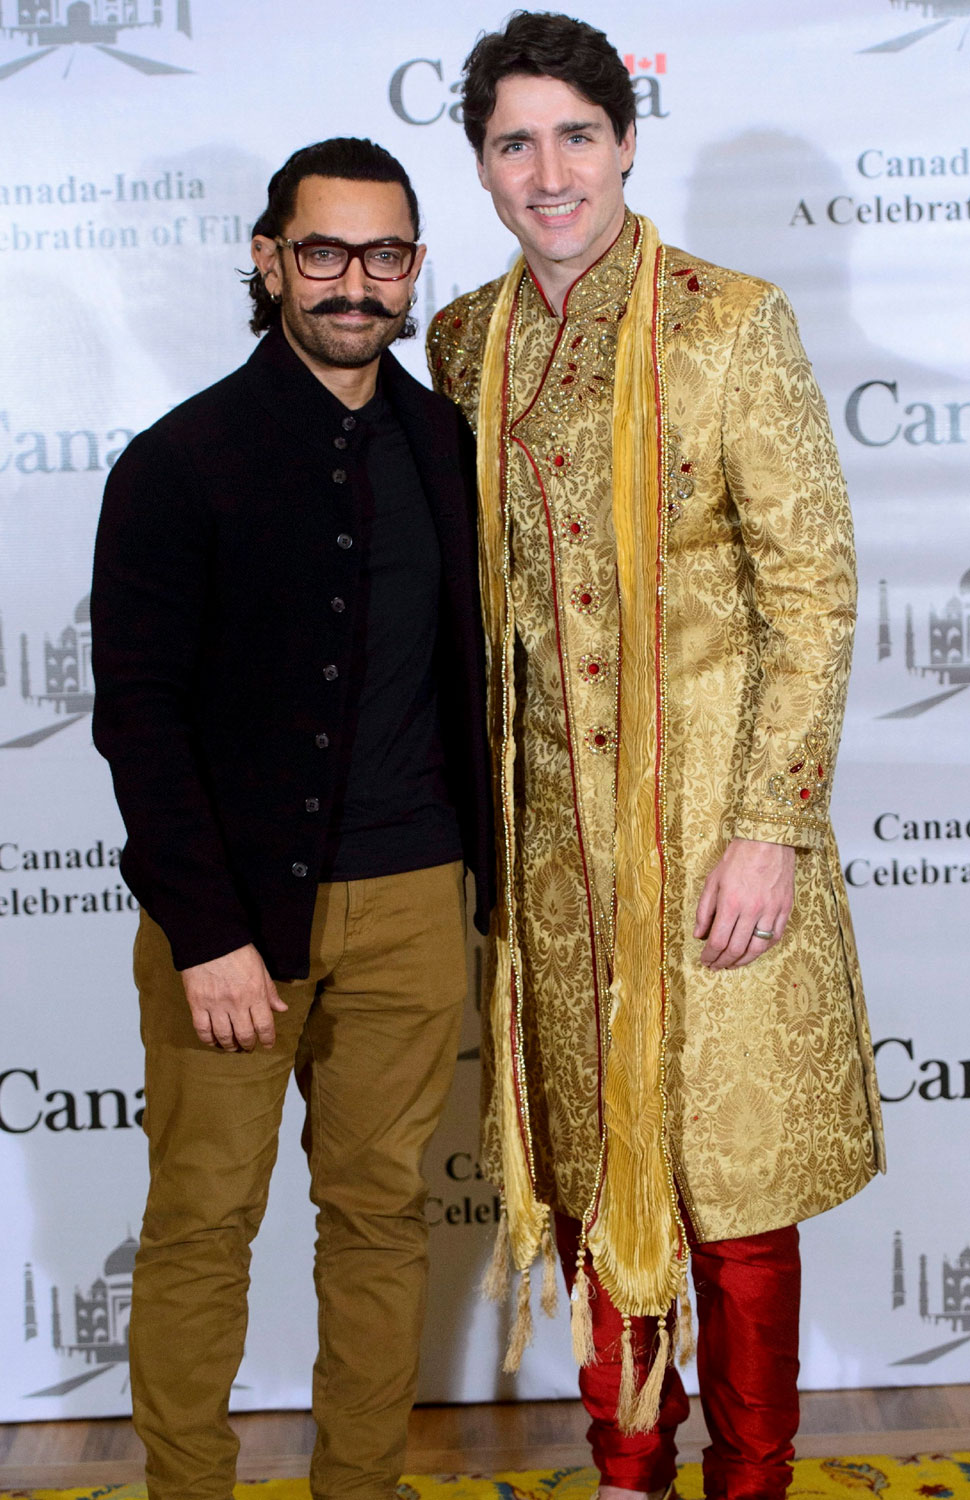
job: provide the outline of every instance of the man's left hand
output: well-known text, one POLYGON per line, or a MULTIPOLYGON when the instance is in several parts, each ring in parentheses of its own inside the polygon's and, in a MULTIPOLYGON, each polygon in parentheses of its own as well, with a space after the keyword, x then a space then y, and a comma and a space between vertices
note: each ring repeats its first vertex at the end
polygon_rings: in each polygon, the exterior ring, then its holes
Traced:
POLYGON ((731 842, 706 881, 697 909, 694 938, 706 940, 699 962, 713 970, 739 968, 753 962, 781 940, 794 903, 795 850, 790 846, 737 838, 731 842))

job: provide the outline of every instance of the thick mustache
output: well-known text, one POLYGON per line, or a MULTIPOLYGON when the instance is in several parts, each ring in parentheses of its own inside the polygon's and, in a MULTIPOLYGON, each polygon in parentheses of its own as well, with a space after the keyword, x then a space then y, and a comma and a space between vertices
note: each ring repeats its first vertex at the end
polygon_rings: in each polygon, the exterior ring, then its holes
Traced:
POLYGON ((331 314, 361 313, 389 319, 399 316, 392 312, 376 299, 367 297, 353 303, 345 297, 333 297, 321 301, 309 310, 310 315, 319 316, 331 314))

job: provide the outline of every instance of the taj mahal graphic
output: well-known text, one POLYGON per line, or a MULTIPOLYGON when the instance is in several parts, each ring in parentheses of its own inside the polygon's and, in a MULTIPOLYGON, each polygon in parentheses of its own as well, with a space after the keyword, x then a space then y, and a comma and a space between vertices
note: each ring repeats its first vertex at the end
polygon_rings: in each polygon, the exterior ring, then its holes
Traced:
POLYGON ((160 59, 117 49, 117 42, 126 34, 146 36, 174 31, 188 38, 192 37, 191 0, 0 0, 0 34, 9 41, 28 47, 28 51, 0 65, 0 81, 64 46, 92 45, 117 61, 146 74, 184 73, 190 70, 160 59))
POLYGON ((19 687, 17 714, 20 726, 27 726, 26 732, 0 738, 0 749, 29 748, 56 733, 92 710, 94 701, 94 682, 91 661, 90 595, 86 595, 77 605, 70 620, 52 637, 48 634, 44 639, 41 660, 25 632, 19 635, 18 672, 15 668, 10 648, 5 646, 4 621, 0 615, 0 693, 4 690, 14 698, 19 687))
POLYGON ((970 0, 889 0, 894 9, 913 10, 919 11, 923 16, 942 17, 954 17, 964 15, 970 15, 970 0))
MULTIPOLYGON (((879 716, 887 719, 916 717, 970 687, 970 568, 960 578, 955 592, 944 605, 930 609, 924 633, 917 635, 913 606, 906 602, 903 653, 906 672, 911 677, 935 682, 935 691, 917 701, 879 716)), ((890 593, 887 579, 879 581, 879 602, 877 656, 879 663, 895 656, 897 650, 890 624, 890 593)))
MULTIPOLYGON (((924 24, 862 49, 863 53, 879 53, 888 54, 901 52, 918 43, 963 17, 970 17, 970 0, 888 0, 893 12, 908 18, 911 11, 923 19, 924 24)), ((966 43, 968 27, 958 27, 953 36, 957 50, 962 50, 966 43)))
MULTIPOLYGON (((73 42, 101 42, 114 46, 119 31, 147 26, 162 27, 166 17, 165 0, 16 0, 16 22, 7 21, 3 29, 9 33, 19 34, 32 45, 49 46, 73 42)), ((190 0, 178 0, 176 11, 176 29, 191 37, 190 0)))
MULTIPOLYGON (((920 1254, 918 1264, 918 1310, 921 1321, 948 1331, 955 1336, 942 1343, 905 1358, 895 1360, 893 1365, 928 1364, 970 1341, 970 1243, 952 1260, 944 1254, 939 1274, 937 1301, 931 1288, 929 1260, 926 1254, 920 1254)), ((891 1302, 893 1313, 909 1304, 903 1236, 897 1230, 893 1238, 891 1302)))
MULTIPOLYGON (((131 1302, 132 1280, 137 1242, 130 1234, 107 1255, 100 1273, 86 1290, 76 1286, 70 1311, 63 1309, 60 1289, 55 1285, 50 1287, 50 1311, 49 1334, 52 1349, 73 1363, 81 1361, 85 1367, 52 1386, 26 1394, 32 1397, 60 1395, 94 1378, 108 1369, 128 1361, 128 1326, 131 1302)), ((29 1342, 41 1335, 33 1268, 28 1262, 24 1270, 24 1341, 29 1342)))
MULTIPOLYGON (((63 1377, 44 1388, 23 1393, 25 1399, 61 1397, 112 1371, 119 1372, 114 1379, 127 1381, 129 1352, 128 1339, 134 1265, 138 1243, 129 1230, 126 1236, 105 1258, 100 1272, 86 1289, 76 1286, 69 1303, 56 1284, 49 1287, 49 1321, 46 1325, 37 1305, 41 1303, 34 1266, 28 1262, 24 1268, 23 1341, 29 1345, 48 1337, 51 1349, 63 1360, 63 1377)), ((235 1391, 248 1389, 237 1381, 232 1384, 235 1391)))

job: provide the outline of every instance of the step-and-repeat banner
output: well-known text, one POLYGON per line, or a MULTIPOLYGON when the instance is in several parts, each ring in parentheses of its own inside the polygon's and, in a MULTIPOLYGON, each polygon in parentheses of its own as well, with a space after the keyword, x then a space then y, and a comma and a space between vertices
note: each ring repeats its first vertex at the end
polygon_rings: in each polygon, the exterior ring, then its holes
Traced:
MULTIPOLYGON (((247 243, 271 173, 295 147, 334 134, 371 135, 399 156, 415 179, 429 247, 418 310, 422 315, 505 269, 514 248, 478 184, 456 101, 462 61, 479 32, 502 23, 505 0, 375 1, 352 10, 299 0, 0 0, 0 1005, 0 1420, 122 1413, 128 1407, 126 1349, 132 1263, 146 1180, 136 999, 129 972, 135 908, 117 872, 122 832, 105 766, 91 746, 89 572, 104 476, 134 433, 247 357, 247 243)), ((852 1203, 805 1227, 804 1385, 814 1388, 970 1381, 970 1211, 963 1188, 970 1151, 970 776, 970 295, 970 0, 693 1, 583 0, 578 13, 607 31, 632 72, 639 101, 639 151, 628 200, 692 253, 776 280, 790 293, 828 402, 853 496, 860 553, 861 623, 834 809, 867 980, 886 1105, 891 1171, 852 1203)), ((421 1396, 428 1401, 574 1393, 565 1318, 543 1325, 516 1381, 497 1373, 507 1318, 476 1295, 498 1207, 476 1164, 478 955, 472 954, 473 984, 455 1091, 429 1159, 432 1283, 421 1396)), ((235 1395, 237 1408, 306 1406, 315 1321, 310 1282, 312 1231, 295 1100, 287 1116, 269 1212, 254 1254, 251 1329, 235 1395)), ((411 370, 424 373, 418 342, 401 350, 411 370)))

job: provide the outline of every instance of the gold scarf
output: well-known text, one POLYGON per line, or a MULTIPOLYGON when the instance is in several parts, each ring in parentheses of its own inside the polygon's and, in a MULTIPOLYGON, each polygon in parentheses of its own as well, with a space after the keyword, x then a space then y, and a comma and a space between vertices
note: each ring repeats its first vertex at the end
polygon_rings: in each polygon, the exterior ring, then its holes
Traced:
MULTIPOLYGON (((641 217, 641 267, 619 330, 613 404, 613 520, 616 540, 621 628, 620 728, 614 849, 617 911, 610 1044, 605 1083, 605 1142, 598 1199, 584 1228, 594 1267, 618 1310, 628 1318, 649 1315, 663 1320, 655 1367, 636 1403, 627 1389, 625 1426, 638 1430, 651 1423, 667 1354, 665 1317, 683 1287, 687 1249, 666 1139, 665 1092, 666 991, 664 885, 665 566, 667 525, 662 319, 665 256, 653 223, 641 217)), ((511 871, 515 845, 512 782, 515 704, 512 665, 515 625, 510 592, 509 510, 506 492, 509 434, 508 348, 526 264, 521 257, 505 279, 489 324, 480 387, 478 438, 480 569, 490 666, 491 723, 501 734, 496 772, 502 896, 492 1017, 502 1094, 503 1183, 511 1259, 526 1276, 548 1228, 548 1209, 533 1196, 529 1123, 517 1012, 521 994, 511 871)), ((573 1344, 588 1354, 590 1340, 582 1335, 573 1344)))

